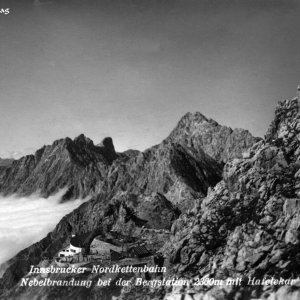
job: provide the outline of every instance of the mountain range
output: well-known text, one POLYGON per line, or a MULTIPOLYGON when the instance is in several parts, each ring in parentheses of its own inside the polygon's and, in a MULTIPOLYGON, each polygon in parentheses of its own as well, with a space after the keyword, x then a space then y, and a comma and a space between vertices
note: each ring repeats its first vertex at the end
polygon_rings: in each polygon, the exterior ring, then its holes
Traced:
MULTIPOLYGON (((246 130, 223 126, 199 113, 186 113, 168 137, 159 144, 143 151, 131 150, 120 153, 116 152, 111 137, 104 138, 102 142, 96 145, 87 137, 80 135, 74 139, 67 138, 55 141, 52 145, 44 146, 31 155, 6 163, 0 163, 0 192, 4 195, 16 194, 24 197, 38 192, 45 198, 65 188, 67 190, 60 201, 68 201, 89 196, 92 198, 63 218, 45 238, 20 252, 1 267, 6 269, 0 281, 0 297, 4 299, 98 299, 113 299, 145 299, 146 294, 152 299, 163 299, 168 296, 175 297, 176 291, 169 288, 152 289, 148 287, 133 287, 129 293, 124 290, 105 292, 95 287, 58 290, 44 287, 37 293, 19 286, 20 279, 26 275, 31 265, 37 265, 46 257, 52 257, 63 247, 68 244, 72 233, 81 234, 90 233, 92 237, 100 235, 103 241, 108 239, 111 231, 124 235, 137 231, 142 220, 148 229, 170 231, 170 236, 157 252, 162 256, 168 271, 164 276, 177 276, 193 279, 200 276, 210 276, 216 278, 242 278, 244 283, 250 277, 278 276, 284 278, 296 278, 300 273, 299 240, 300 163, 298 159, 300 152, 300 118, 298 102, 297 98, 279 103, 275 111, 275 117, 263 139, 254 137, 246 130)), ((278 297, 286 297, 299 293, 299 289, 290 290, 284 286, 280 288, 272 286, 263 290, 261 286, 253 287, 243 285, 229 287, 216 287, 199 286, 183 293, 197 295, 201 299, 246 299, 278 297)))

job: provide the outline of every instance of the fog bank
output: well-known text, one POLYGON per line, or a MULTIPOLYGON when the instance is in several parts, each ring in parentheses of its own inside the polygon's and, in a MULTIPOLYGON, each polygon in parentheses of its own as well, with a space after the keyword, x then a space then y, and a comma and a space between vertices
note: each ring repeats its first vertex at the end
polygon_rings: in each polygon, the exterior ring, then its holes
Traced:
POLYGON ((63 216, 70 212, 84 202, 84 200, 78 200, 70 201, 60 204, 59 202, 65 191, 60 191, 60 192, 46 199, 38 196, 22 197, 10 196, 6 197, 0 196, 0 264, 1 264, 15 255, 21 250, 27 247, 45 237, 47 233, 53 230, 55 226, 63 216))

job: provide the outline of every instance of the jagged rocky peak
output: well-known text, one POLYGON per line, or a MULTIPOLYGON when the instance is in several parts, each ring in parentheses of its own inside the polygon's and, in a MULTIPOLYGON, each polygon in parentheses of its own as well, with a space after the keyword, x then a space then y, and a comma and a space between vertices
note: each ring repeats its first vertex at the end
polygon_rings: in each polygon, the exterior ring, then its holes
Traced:
POLYGON ((118 157, 114 147, 113 141, 111 137, 106 137, 96 146, 100 147, 105 156, 111 161, 115 160, 118 157))
POLYGON ((112 138, 110 137, 106 137, 96 146, 98 146, 107 150, 111 152, 112 153, 116 154, 112 138))
POLYGON ((74 138, 73 142, 76 144, 82 145, 83 144, 89 144, 93 145, 93 141, 87 137, 83 134, 80 134, 80 135, 75 138, 74 138))
POLYGON ((117 158, 113 143, 111 138, 105 138, 101 144, 95 145, 93 141, 89 138, 83 134, 81 134, 73 139, 67 138, 55 141, 51 147, 56 146, 61 146, 61 148, 65 150, 73 161, 82 165, 85 166, 89 165, 91 163, 95 163, 99 161, 104 161, 102 162, 110 163, 117 158))
POLYGON ((51 145, 44 146, 36 151, 34 155, 28 155, 14 161, 10 166, 1 168, 0 181, 0 192, 7 194, 29 195, 38 191, 44 196, 48 196, 56 192, 61 188, 72 187, 72 198, 80 197, 84 197, 94 190, 95 186, 95 182, 101 182, 101 178, 104 178, 108 167, 117 157, 111 142, 105 141, 105 147, 101 147, 95 146, 92 140, 81 134, 73 140, 68 137, 54 141, 51 145))
POLYGON ((260 139, 252 136, 248 130, 240 129, 233 129, 227 126, 222 126, 214 120, 206 117, 199 112, 194 113, 188 113, 180 120, 175 128, 164 142, 165 143, 179 143, 195 149, 200 153, 202 149, 207 154, 220 163, 224 163, 233 158, 241 158, 243 152, 260 139))
POLYGON ((194 113, 188 112, 180 119, 177 125, 173 130, 169 136, 168 138, 170 139, 174 138, 178 135, 188 131, 192 131, 196 129, 198 125, 203 125, 203 123, 210 123, 213 125, 218 125, 218 123, 217 122, 213 120, 208 118, 201 113, 200 112, 196 112, 194 113))
POLYGON ((203 122, 208 122, 209 120, 208 118, 201 113, 200 112, 196 112, 194 113, 188 112, 182 117, 178 124, 178 125, 182 124, 186 124, 196 122, 200 123, 203 122))
POLYGON ((52 147, 59 146, 65 146, 71 144, 73 142, 71 138, 67 137, 65 138, 63 138, 55 140, 52 144, 53 145, 47 145, 50 146, 54 146, 52 147))

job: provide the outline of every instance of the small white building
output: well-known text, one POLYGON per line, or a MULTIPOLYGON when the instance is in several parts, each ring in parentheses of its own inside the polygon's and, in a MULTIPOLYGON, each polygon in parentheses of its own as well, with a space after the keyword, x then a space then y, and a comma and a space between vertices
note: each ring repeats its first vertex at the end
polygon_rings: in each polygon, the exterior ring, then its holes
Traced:
POLYGON ((58 256, 61 257, 73 256, 75 254, 72 250, 71 252, 70 246, 70 245, 64 248, 59 251, 58 256))
POLYGON ((69 245, 62 249, 58 252, 58 257, 65 257, 72 256, 79 253, 85 253, 84 243, 84 239, 78 236, 72 235, 72 237, 69 245))

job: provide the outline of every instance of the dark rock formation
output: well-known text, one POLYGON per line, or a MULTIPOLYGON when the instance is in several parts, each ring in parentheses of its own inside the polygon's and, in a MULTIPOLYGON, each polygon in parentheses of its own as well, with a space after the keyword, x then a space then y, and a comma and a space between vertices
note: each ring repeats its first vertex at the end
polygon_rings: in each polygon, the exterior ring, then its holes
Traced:
POLYGON ((97 145, 97 146, 101 148, 102 152, 104 153, 106 157, 110 159, 111 162, 115 159, 117 158, 117 154, 116 154, 112 139, 111 137, 107 137, 103 139, 102 142, 97 145))

